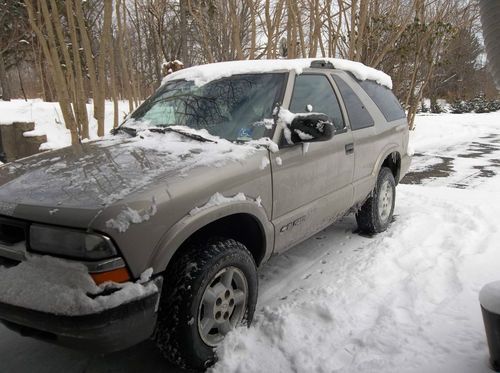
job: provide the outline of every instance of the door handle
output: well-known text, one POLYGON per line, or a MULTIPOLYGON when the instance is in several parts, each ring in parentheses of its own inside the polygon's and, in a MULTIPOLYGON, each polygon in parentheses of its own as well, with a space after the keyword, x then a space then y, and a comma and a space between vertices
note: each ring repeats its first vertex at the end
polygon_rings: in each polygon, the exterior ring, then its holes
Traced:
POLYGON ((350 143, 345 145, 345 152, 346 154, 350 154, 354 153, 354 144, 352 143, 350 143))

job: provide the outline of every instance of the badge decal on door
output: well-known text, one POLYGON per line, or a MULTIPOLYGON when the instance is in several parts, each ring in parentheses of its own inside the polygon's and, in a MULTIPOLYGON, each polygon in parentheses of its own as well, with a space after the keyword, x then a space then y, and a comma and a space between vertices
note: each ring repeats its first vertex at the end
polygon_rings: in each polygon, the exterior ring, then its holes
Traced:
POLYGON ((284 233, 290 230, 304 222, 306 220, 306 216, 303 216, 285 225, 280 229, 280 233, 284 233))

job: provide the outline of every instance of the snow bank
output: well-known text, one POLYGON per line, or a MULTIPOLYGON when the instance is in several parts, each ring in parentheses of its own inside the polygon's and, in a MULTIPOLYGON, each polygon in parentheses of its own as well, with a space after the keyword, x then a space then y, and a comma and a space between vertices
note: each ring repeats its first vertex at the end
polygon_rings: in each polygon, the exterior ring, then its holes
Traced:
POLYGON ((84 265, 48 256, 40 257, 33 256, 16 266, 9 268, 0 268, 0 301, 6 303, 39 311, 63 315, 83 315, 100 312, 146 296, 158 291, 157 287, 152 283, 143 284, 139 283, 131 283, 115 284, 107 283, 97 286, 88 273, 87 269, 84 265), (110 286, 120 289, 110 295, 104 296, 95 296, 110 286), (89 298, 88 294, 94 296, 89 298))
POLYGON ((305 69, 310 67, 312 61, 322 61, 331 63, 337 69, 343 70, 351 73, 360 80, 372 80, 391 89, 392 89, 392 79, 387 74, 358 62, 334 58, 307 58, 301 59, 258 60, 230 61, 197 66, 188 68, 172 73, 164 78, 163 84, 171 80, 178 79, 183 79, 194 82, 196 86, 201 86, 211 81, 238 74, 264 73, 282 70, 291 70, 300 75, 305 69))

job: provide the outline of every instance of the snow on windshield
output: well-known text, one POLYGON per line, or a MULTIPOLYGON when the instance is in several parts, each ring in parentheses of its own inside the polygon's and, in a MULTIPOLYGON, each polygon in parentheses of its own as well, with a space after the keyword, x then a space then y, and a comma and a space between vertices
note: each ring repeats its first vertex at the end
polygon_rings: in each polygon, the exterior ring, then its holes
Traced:
POLYGON ((195 85, 201 86, 215 80, 238 74, 263 73, 284 70, 294 71, 298 74, 302 73, 304 69, 309 68, 312 61, 324 61, 332 64, 337 69, 343 70, 352 73, 358 80, 372 80, 392 90, 392 81, 391 77, 383 72, 367 66, 361 63, 342 59, 332 58, 306 58, 308 59, 278 60, 253 60, 222 62, 197 66, 180 70, 171 74, 164 78, 163 83, 164 84, 172 80, 183 79, 189 81, 193 81, 195 85))

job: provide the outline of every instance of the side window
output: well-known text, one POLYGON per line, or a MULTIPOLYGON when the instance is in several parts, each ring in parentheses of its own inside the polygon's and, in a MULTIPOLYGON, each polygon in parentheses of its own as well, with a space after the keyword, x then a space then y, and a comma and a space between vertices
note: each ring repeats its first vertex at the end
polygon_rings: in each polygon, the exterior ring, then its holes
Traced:
POLYGON ((345 125, 339 103, 334 91, 327 77, 323 75, 312 75, 304 74, 296 77, 290 105, 290 111, 294 113, 300 113, 313 112, 326 114, 332 122, 337 130, 343 130, 345 125))
POLYGON ((358 82, 360 85, 374 102, 380 110, 388 122, 404 118, 406 118, 406 115, 400 104, 395 96, 390 89, 372 81, 365 80, 358 82))
POLYGON ((374 121, 372 117, 362 102, 355 93, 350 87, 343 79, 336 75, 331 75, 336 83, 338 88, 340 91, 346 107, 348 114, 352 131, 353 130, 357 130, 369 127, 374 126, 374 121))

